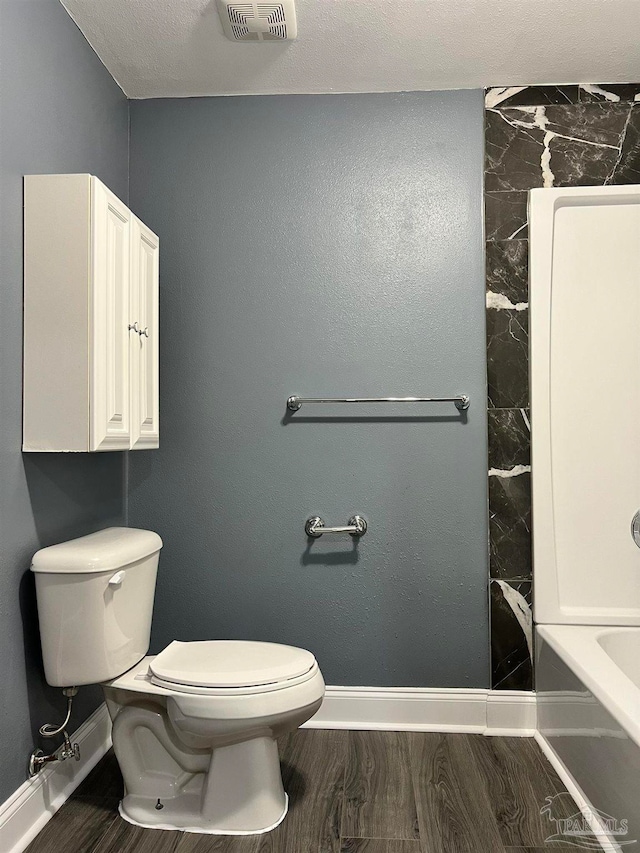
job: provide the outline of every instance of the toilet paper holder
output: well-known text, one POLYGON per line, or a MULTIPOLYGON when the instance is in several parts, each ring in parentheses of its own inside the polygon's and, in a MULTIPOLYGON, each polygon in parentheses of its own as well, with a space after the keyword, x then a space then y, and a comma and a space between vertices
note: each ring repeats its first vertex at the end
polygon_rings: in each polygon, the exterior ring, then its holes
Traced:
POLYGON ((318 538, 325 534, 336 534, 345 533, 357 538, 362 537, 367 531, 367 521, 361 516, 356 514, 350 517, 346 526, 326 527, 322 518, 318 516, 313 516, 307 519, 305 523, 305 532, 308 537, 313 538, 318 538))

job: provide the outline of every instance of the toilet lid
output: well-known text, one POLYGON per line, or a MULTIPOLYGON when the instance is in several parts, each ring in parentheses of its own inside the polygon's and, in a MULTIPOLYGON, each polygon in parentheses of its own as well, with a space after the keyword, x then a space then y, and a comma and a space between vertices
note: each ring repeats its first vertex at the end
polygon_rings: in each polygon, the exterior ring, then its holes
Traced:
POLYGON ((215 641, 189 642, 174 641, 150 662, 149 669, 151 674, 164 682, 206 688, 250 687, 292 679, 307 673, 315 665, 315 658, 310 652, 292 646, 263 642, 219 640, 215 641))

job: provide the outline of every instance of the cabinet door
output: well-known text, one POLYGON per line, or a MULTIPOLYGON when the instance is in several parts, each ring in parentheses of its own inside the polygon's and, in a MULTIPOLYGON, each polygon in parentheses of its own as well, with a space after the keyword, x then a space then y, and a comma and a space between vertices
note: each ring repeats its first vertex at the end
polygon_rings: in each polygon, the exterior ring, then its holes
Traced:
POLYGON ((130 448, 131 432, 129 376, 129 351, 131 332, 129 285, 130 277, 130 238, 131 214, 127 207, 96 178, 92 178, 92 217, 91 336, 89 366, 90 404, 90 450, 122 450, 130 448))
POLYGON ((159 319, 158 315, 159 295, 159 242, 157 236, 134 216, 132 216, 131 285, 131 306, 130 313, 138 328, 132 332, 130 343, 131 369, 131 404, 132 426, 131 449, 150 449, 159 447, 159 319))

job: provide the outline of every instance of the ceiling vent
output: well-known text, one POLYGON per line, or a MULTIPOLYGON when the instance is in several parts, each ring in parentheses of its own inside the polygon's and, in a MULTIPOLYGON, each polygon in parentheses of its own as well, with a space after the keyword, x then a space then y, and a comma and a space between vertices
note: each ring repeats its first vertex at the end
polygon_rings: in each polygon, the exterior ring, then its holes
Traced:
POLYGON ((297 27, 294 0, 283 0, 277 3, 252 2, 246 3, 229 0, 217 0, 219 13, 226 37, 234 41, 278 41, 295 39, 297 34, 297 27))

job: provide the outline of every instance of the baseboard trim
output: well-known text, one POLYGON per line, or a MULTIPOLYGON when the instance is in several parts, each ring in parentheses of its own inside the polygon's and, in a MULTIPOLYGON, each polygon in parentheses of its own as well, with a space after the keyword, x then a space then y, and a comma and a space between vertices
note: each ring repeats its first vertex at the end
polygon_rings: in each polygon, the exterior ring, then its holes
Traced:
MULTIPOLYGON (((435 732, 459 732, 489 735, 534 736, 536 724, 535 694, 531 692, 454 689, 342 687, 328 686, 322 707, 303 728, 435 732)), ((25 782, 0 808, 0 849, 5 853, 21 853, 108 750, 111 744, 111 723, 106 706, 102 704, 73 735, 72 740, 80 744, 81 759, 48 766, 36 777, 25 782)))
POLYGON ((514 736, 533 737, 537 729, 537 716, 536 693, 529 691, 487 691, 487 729, 484 734, 495 736, 514 736))
POLYGON ((21 853, 62 805, 108 750, 111 744, 111 724, 106 705, 102 704, 76 731, 71 739, 80 745, 81 760, 77 762, 71 760, 49 765, 37 776, 26 781, 0 807, 0 849, 5 853, 21 853))
POLYGON ((305 724, 304 728, 368 730, 442 732, 462 732, 488 735, 533 736, 536 726, 536 706, 534 692, 458 689, 349 687, 327 686, 323 704, 314 717, 305 724))
POLYGON ((598 819, 594 807, 586 797, 574 777, 553 747, 538 729, 534 734, 534 738, 558 775, 578 807, 583 813, 587 822, 601 845, 601 849, 607 853, 619 853, 623 849, 608 834, 598 819))

